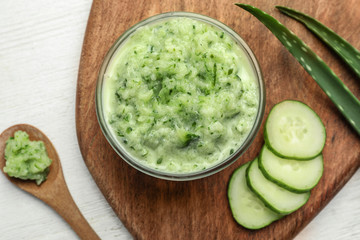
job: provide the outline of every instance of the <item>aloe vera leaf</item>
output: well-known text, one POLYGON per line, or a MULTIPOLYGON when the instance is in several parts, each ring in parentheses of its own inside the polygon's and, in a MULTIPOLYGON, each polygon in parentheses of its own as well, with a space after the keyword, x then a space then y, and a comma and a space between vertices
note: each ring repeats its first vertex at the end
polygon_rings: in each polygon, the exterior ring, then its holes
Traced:
POLYGON ((360 102, 350 91, 329 67, 325 64, 323 60, 318 56, 300 39, 277 20, 261 10, 250 5, 236 3, 236 5, 242 8, 250 13, 260 20, 280 41, 297 60, 312 77, 332 101, 339 110, 358 134, 360 135, 360 102))
POLYGON ((356 75, 360 77, 360 52, 355 48, 348 42, 338 35, 332 30, 328 28, 324 25, 315 19, 303 13, 286 7, 280 6, 276 6, 277 9, 288 16, 293 18, 304 24, 307 28, 317 36, 334 51, 338 54, 343 61, 356 73, 356 75))

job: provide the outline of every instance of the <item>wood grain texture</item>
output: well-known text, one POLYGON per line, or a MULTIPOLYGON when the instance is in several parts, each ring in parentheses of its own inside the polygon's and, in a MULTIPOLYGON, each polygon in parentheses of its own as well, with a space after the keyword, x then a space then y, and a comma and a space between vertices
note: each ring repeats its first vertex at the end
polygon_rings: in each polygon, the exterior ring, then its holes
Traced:
MULTIPOLYGON (((81 59, 78 80, 76 106, 76 118, 78 141, 85 162, 102 192, 121 220, 135 238, 142 239, 288 239, 294 236, 329 202, 360 166, 360 143, 359 138, 321 89, 272 34, 252 16, 234 5, 232 1, 223 0, 209 1, 176 0, 136 1, 128 1, 94 0, 86 32, 81 59), (305 102, 319 114, 327 130, 327 139, 324 151, 324 174, 317 187, 313 189, 309 202, 299 210, 261 230, 249 231, 236 224, 231 215, 226 195, 227 185, 230 176, 234 169, 255 157, 263 144, 263 126, 251 147, 236 163, 219 173, 204 179, 187 182, 174 182, 156 179, 141 173, 131 167, 116 155, 104 137, 97 122, 95 110, 95 86, 100 65, 107 51, 116 39, 128 28, 137 22, 153 15, 168 11, 187 11, 201 13, 220 20, 238 32, 253 50, 258 59, 263 72, 267 95, 265 118, 273 105, 285 99, 295 99, 305 102)), ((254 5, 269 13, 282 22, 309 45, 339 76, 356 96, 360 96, 359 79, 342 63, 317 39, 300 24, 279 13, 273 6, 282 5, 302 11, 320 20, 359 49, 360 45, 358 39, 360 32, 358 25, 360 21, 360 9, 356 8, 356 0, 337 1, 333 0, 310 1, 305 5, 303 1, 248 0, 242 2, 254 5)))

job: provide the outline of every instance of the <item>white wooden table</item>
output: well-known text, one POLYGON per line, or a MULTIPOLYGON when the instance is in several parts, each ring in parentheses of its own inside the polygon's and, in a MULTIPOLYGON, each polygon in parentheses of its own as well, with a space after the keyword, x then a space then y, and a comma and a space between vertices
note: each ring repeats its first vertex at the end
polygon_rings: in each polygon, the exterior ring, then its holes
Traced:
MULTIPOLYGON (((88 0, 64 0, 60 1, 40 0, 0 0, 0 132, 12 125, 19 123, 26 123, 34 125, 46 133, 56 147, 61 160, 65 178, 73 198, 88 221, 102 239, 131 239, 131 236, 114 213, 95 184, 81 156, 78 145, 75 126, 75 102, 77 75, 83 39, 92 1, 88 0)), ((56 214, 53 210, 39 200, 13 186, 1 173, 0 175, 0 239, 77 239, 76 235, 63 219, 56 214)), ((320 214, 297 236, 295 240, 342 239, 360 239, 360 171, 357 172, 350 181, 320 214)))

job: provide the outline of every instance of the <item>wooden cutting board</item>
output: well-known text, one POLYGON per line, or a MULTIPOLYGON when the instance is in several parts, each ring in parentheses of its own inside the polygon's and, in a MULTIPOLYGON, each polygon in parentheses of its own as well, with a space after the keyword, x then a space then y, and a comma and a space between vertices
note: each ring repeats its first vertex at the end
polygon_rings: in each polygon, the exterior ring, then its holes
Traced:
MULTIPOLYGON (((133 236, 138 239, 286 239, 294 237, 334 196, 343 186, 360 166, 360 138, 352 129, 322 90, 280 43, 260 22, 248 13, 233 5, 234 1, 224 0, 125 0, 121 1, 109 0, 94 0, 88 22, 82 53, 78 78, 76 108, 76 119, 78 140, 85 163, 105 197, 121 220, 133 236), (124 31, 137 22, 153 15, 169 11, 189 11, 207 15, 223 22, 240 34, 253 50, 258 59, 263 72, 267 95, 265 118, 273 105, 285 99, 296 99, 307 103, 319 114, 327 129, 327 139, 323 154, 325 167, 323 176, 318 186, 314 189, 308 203, 299 210, 261 230, 249 231, 236 224, 232 217, 227 200, 227 185, 231 174, 238 166, 256 157, 263 143, 263 126, 249 150, 232 165, 221 172, 209 177, 199 180, 184 182, 174 182, 156 179, 137 171, 117 156, 104 137, 97 121, 95 110, 95 87, 100 66, 107 51, 113 43, 124 31)), ((249 3, 269 13, 292 30, 320 55, 353 92, 359 99, 360 95, 360 83, 358 78, 326 47, 300 24, 278 12, 273 6, 282 5, 297 9, 315 17, 360 49, 359 35, 360 10, 357 0, 329 0, 305 1, 245 0, 244 3, 249 3)))

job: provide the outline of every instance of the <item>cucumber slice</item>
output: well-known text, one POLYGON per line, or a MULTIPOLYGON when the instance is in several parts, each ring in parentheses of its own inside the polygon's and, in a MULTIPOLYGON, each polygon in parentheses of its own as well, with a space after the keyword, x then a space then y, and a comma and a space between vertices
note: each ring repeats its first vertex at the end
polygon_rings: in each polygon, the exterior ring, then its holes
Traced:
POLYGON ((326 136, 325 128, 319 116, 309 107, 305 104, 301 102, 293 100, 286 100, 275 105, 270 112, 265 125, 264 136, 266 144, 272 152, 281 157, 300 160, 305 159, 312 159, 321 153, 325 144, 326 136))
POLYGON ((235 170, 230 179, 228 187, 228 196, 230 208, 233 216, 236 221, 237 222, 244 227, 250 229, 259 229, 268 225, 282 216, 274 212, 267 208, 264 204, 248 187, 246 183, 245 174, 246 170, 250 163, 246 163, 235 170))
POLYGON ((280 214, 288 214, 296 210, 305 204, 308 200, 310 196, 310 192, 302 193, 297 193, 291 192, 281 187, 265 178, 262 173, 258 166, 258 159, 255 159, 250 165, 247 169, 246 173, 246 177, 247 183, 249 187, 265 204, 268 207, 272 210, 280 214))
POLYGON ((260 154, 258 163, 260 169, 265 177, 269 180, 290 191, 301 193, 302 192, 306 192, 312 189, 319 181, 322 175, 323 171, 323 160, 322 153, 313 159, 304 161, 302 160, 294 160, 281 158, 276 155, 269 150, 266 145, 262 149, 260 154))

